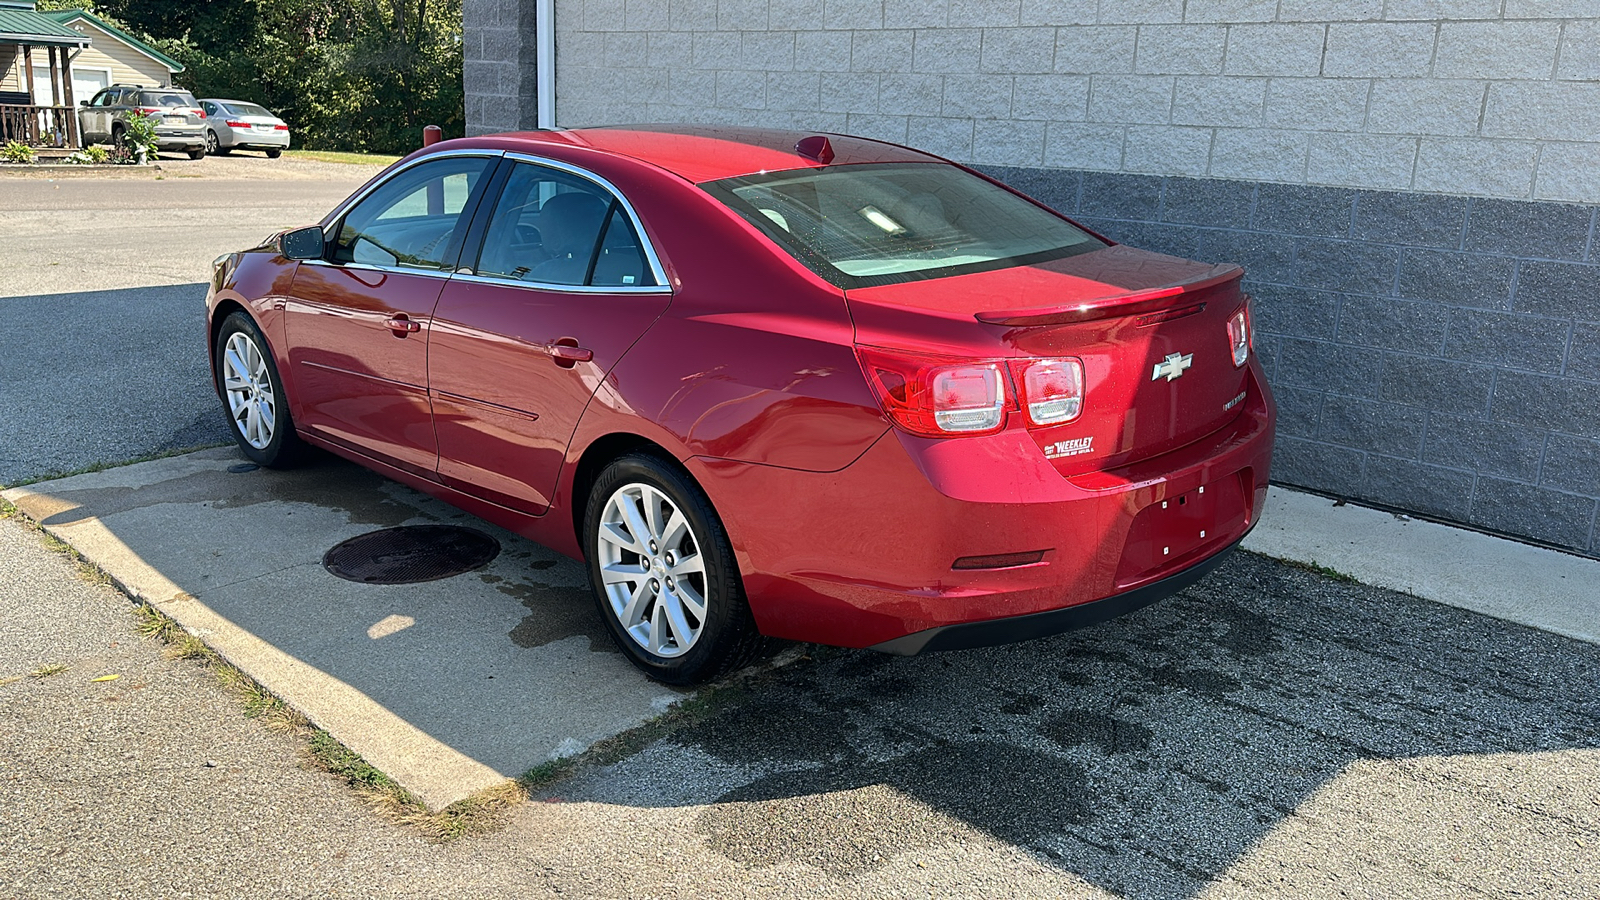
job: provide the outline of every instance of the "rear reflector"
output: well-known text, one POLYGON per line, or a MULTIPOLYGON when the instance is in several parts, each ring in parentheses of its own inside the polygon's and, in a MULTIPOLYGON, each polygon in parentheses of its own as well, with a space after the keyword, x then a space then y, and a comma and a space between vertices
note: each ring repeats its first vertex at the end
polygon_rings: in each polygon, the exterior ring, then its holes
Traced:
POLYGON ((1030 565, 1042 562, 1046 550, 983 556, 973 556, 958 558, 952 565, 953 570, 1000 569, 1030 565))

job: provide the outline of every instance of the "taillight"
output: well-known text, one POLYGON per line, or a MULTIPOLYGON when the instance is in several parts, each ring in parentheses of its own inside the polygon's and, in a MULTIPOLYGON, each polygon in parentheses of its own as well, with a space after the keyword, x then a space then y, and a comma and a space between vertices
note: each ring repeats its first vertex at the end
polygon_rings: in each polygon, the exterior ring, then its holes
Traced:
POLYGON ((901 428, 914 434, 936 437, 993 433, 1005 427, 1007 412, 1022 410, 1028 427, 1056 425, 1072 421, 1082 413, 1085 377, 1079 359, 957 359, 858 345, 858 354, 868 379, 885 412, 901 428))
POLYGON ((1233 361, 1235 367, 1242 367, 1248 362, 1251 345, 1250 323, 1246 307, 1241 307, 1229 320, 1227 326, 1233 361))
POLYGON ((1041 359, 1012 361, 1012 372, 1020 393, 1019 404, 1026 412, 1030 423, 1039 426, 1061 424, 1075 420, 1082 413, 1084 380, 1082 363, 1076 359, 1041 359))
POLYGON ((148 116, 157 114, 162 112, 161 108, 150 108, 140 107, 135 109, 141 114, 148 116))
POLYGON ((867 347, 857 347, 858 354, 869 381, 884 410, 897 425, 912 433, 927 436, 968 435, 997 431, 1003 426, 1006 400, 1005 380, 1000 361, 961 360, 867 347))
POLYGON ((288 131, 289 129, 286 124, 277 124, 273 126, 275 131, 288 131))
POLYGON ((228 127, 235 128, 245 128, 247 129, 251 127, 249 122, 228 120, 224 122, 228 127))
POLYGON ((203 109, 195 108, 190 110, 193 114, 197 115, 201 119, 206 119, 206 114, 203 109))

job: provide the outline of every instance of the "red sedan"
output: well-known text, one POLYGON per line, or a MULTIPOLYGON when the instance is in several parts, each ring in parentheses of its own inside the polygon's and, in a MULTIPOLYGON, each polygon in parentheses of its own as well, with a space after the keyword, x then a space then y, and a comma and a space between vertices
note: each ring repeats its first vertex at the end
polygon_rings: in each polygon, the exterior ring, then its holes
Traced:
POLYGON ((1237 267, 1203 264, 1115 245, 981 174, 915 150, 867 139, 732 128, 652 127, 509 134, 439 143, 395 163, 321 222, 219 260, 208 301, 214 377, 243 453, 264 466, 284 465, 306 443, 337 453, 587 563, 598 606, 621 650, 653 678, 678 684, 704 681, 747 661, 766 636, 907 654, 1020 640, 1092 623, 1145 605, 1200 579, 1253 527, 1266 491, 1275 407, 1252 350, 1250 311, 1237 267))

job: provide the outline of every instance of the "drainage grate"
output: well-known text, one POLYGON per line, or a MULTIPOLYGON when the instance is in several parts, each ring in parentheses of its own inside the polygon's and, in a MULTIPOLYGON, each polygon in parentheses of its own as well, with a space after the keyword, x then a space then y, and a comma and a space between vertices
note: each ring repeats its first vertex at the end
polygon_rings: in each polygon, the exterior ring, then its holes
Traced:
POLYGON ((483 567, 496 558, 502 548, 492 536, 468 527, 440 525, 425 525, 390 528, 353 537, 333 547, 324 555, 323 565, 333 575, 351 581, 370 584, 411 584, 442 579, 483 567))

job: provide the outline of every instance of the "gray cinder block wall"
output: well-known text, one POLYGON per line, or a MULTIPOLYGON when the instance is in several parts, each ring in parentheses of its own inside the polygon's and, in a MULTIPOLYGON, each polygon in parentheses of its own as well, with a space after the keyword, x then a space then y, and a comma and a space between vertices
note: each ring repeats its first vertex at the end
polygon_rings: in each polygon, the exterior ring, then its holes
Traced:
MULTIPOLYGON (((1600 555, 1600 250, 1595 235, 1600 197, 1600 0, 687 0, 556 0, 557 123, 562 126, 660 121, 721 122, 855 133, 915 145, 983 168, 1118 241, 1178 255, 1244 264, 1257 306, 1259 348, 1283 409, 1274 480, 1600 555)), ((468 133, 532 126, 533 0, 466 0, 468 133)))

